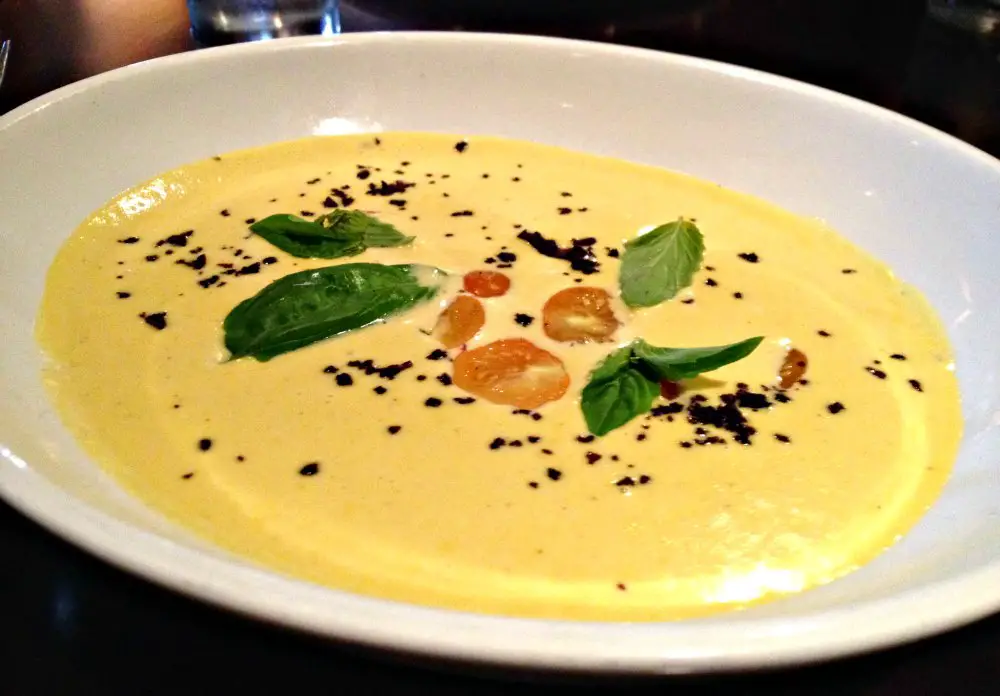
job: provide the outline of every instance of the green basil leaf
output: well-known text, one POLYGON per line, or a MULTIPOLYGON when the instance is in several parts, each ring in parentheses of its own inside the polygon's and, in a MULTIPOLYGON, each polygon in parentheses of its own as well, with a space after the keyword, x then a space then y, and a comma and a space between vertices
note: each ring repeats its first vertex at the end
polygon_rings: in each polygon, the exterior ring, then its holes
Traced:
POLYGON ((581 392, 581 406, 589 431, 595 435, 602 436, 628 422, 637 416, 649 411, 654 401, 659 394, 659 384, 649 379, 638 370, 631 366, 626 366, 600 380, 589 382, 581 392))
POLYGON ((339 258, 358 255, 370 247, 394 247, 409 244, 415 238, 405 236, 394 227, 360 211, 352 210, 336 210, 313 221, 286 214, 276 214, 254 223, 250 227, 251 231, 285 252, 300 258, 339 258))
POLYGON ((751 354, 762 341, 764 337, 755 337, 739 342, 722 346, 695 348, 677 348, 655 347, 640 339, 631 344, 633 362, 652 373, 656 379, 676 381, 693 378, 703 373, 715 370, 723 366, 740 360, 751 354))
POLYGON ((250 356, 263 361, 321 340, 364 327, 399 313, 436 295, 443 272, 433 267, 413 265, 387 265, 367 263, 349 263, 294 273, 274 281, 255 295, 242 302, 229 313, 223 323, 225 345, 233 359, 250 356))
POLYGON ((677 220, 654 229, 627 243, 621 261, 619 282, 623 301, 630 307, 644 307, 653 306, 672 298, 681 290, 690 285, 694 274, 700 267, 703 258, 704 244, 702 234, 693 223, 683 220, 677 220))
POLYGON ((317 218, 317 223, 326 229, 327 233, 337 233, 351 238, 359 236, 367 247, 396 247, 408 245, 413 241, 414 237, 404 235, 395 227, 361 211, 338 209, 317 218))
POLYGON ((758 347, 764 337, 755 337, 734 344, 701 348, 668 348, 652 346, 642 339, 638 339, 608 355, 591 373, 588 382, 581 393, 581 406, 589 431, 595 435, 602 436, 648 411, 659 394, 661 380, 677 381, 695 377, 746 357, 758 347))
POLYGON ((629 344, 608 355, 590 374, 590 382, 596 382, 605 380, 613 377, 619 372, 629 366, 632 355, 632 344, 629 344))

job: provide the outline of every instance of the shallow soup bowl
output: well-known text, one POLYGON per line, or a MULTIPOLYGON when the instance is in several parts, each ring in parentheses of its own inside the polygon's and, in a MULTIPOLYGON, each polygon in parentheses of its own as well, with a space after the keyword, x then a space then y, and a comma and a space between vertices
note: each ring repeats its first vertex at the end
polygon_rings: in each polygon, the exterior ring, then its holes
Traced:
POLYGON ((116 565, 186 594, 270 621, 332 637, 421 656, 524 669, 643 674, 728 670, 814 661, 906 641, 973 620, 1000 608, 1000 391, 996 385, 1000 358, 1000 272, 1000 162, 950 137, 887 111, 814 87, 742 68, 674 55, 564 40, 472 34, 359 34, 327 39, 295 39, 201 51, 135 65, 63 88, 0 117, 0 295, 5 335, 0 360, 4 399, 0 403, 0 493, 11 505, 59 535, 116 565), (922 290, 938 312, 954 344, 966 431, 953 475, 942 496, 910 533, 874 562, 829 585, 751 609, 693 621, 638 624, 525 620, 418 607, 331 590, 268 571, 203 542, 127 495, 82 452, 48 402, 41 379, 42 356, 33 334, 45 273, 59 245, 87 215, 117 193, 166 170, 222 152, 310 135, 417 130, 522 138, 679 170, 767 199, 800 214, 821 218, 922 290))

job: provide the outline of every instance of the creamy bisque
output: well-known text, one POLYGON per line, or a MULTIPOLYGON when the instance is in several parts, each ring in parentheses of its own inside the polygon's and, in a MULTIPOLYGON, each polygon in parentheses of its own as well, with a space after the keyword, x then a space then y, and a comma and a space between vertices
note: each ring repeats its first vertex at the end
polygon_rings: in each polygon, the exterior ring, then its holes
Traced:
POLYGON ((270 568, 345 590, 429 605, 512 615, 608 620, 660 620, 702 616, 807 589, 849 572, 893 544, 933 502, 948 476, 960 435, 959 398, 946 336, 925 301, 880 264, 820 224, 709 183, 661 170, 525 142, 410 133, 306 139, 230 154, 178 169, 119 196, 89 218, 62 248, 51 269, 38 324, 38 339, 51 358, 45 377, 65 421, 97 461, 140 498, 204 537, 270 568), (261 362, 249 358, 225 363, 221 322, 234 306, 279 277, 307 268, 357 261, 432 264, 454 275, 436 299, 389 321, 261 362), (594 365, 617 345, 640 336, 656 346, 721 345, 757 335, 767 337, 752 356, 684 384, 680 405, 697 396, 710 405, 742 383, 768 400, 768 407, 742 411, 757 433, 744 445, 721 429, 689 423, 686 412, 642 416, 602 438, 588 437, 578 398, 594 365), (484 300, 487 324, 468 347, 503 338, 525 337, 563 360, 572 380, 567 395, 530 413, 474 399, 450 383, 452 351, 443 358, 428 331, 469 270, 498 268, 513 281, 506 296, 484 300), (615 311, 622 323, 613 343, 574 345, 553 342, 542 332, 541 305, 558 290, 576 285, 603 287, 617 296, 619 250, 640 231, 682 217, 695 220, 705 237, 705 260, 691 287, 659 307, 615 311), (321 215, 334 206, 364 210, 416 237, 414 245, 334 261, 293 258, 248 232, 248 223, 272 214, 321 215), (593 236, 600 271, 584 276, 516 237, 527 229, 565 244, 593 236), (774 389, 778 368, 791 345, 808 355, 806 379, 784 393, 774 389), (380 366, 414 363, 391 379, 347 364, 368 359, 380 366), (401 192, 381 187, 382 181, 414 183, 401 192))

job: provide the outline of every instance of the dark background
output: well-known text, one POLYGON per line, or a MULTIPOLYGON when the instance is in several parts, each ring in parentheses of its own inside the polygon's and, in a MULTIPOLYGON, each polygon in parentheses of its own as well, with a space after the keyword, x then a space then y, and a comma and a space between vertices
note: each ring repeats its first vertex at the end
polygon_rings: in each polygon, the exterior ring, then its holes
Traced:
MULTIPOLYGON (((444 673, 429 666, 413 667, 222 612, 140 581, 76 550, 0 503, 0 696, 47 694, 351 694, 377 690, 389 694, 565 694, 589 691, 694 695, 721 693, 822 694, 1000 694, 1000 615, 948 634, 875 654, 801 669, 711 678, 671 678, 642 682, 578 680, 572 684, 531 681, 514 685, 486 675, 444 673)), ((578 37, 704 56, 770 71, 841 91, 918 118, 1000 157, 1000 42, 997 37, 960 30, 928 17, 924 0, 638 0, 561 2, 550 0, 344 0, 343 29, 454 29, 504 31, 578 37)), ((192 48, 183 0, 0 0, 0 38, 14 39, 8 75, 0 91, 0 114, 55 87, 129 63, 192 48)))

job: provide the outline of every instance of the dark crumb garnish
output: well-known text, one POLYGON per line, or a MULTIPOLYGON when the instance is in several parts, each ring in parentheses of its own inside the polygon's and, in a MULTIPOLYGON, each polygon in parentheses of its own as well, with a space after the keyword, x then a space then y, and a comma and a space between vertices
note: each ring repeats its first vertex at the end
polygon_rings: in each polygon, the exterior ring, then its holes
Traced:
POLYGON ((743 299, 743 293, 741 292, 736 292, 732 294, 735 299, 743 299))
POLYGON ((602 455, 598 453, 592 451, 588 451, 585 456, 586 460, 589 465, 593 465, 602 459, 602 455))
POLYGON ((534 319, 531 315, 523 313, 516 313, 514 319, 515 323, 516 323, 523 327, 528 327, 533 323, 534 319))
POLYGON ((387 431, 390 435, 394 435, 400 432, 402 426, 398 425, 391 425, 387 427, 387 431))
POLYGON ((825 330, 819 330, 818 329, 817 334, 822 337, 829 337, 833 334, 831 334, 825 330))
POLYGON ((464 153, 468 147, 468 142, 464 140, 457 142, 454 146, 455 151, 459 153, 464 153))
POLYGON ((364 371, 366 376, 376 375, 383 379, 392 380, 404 371, 413 367, 413 362, 408 360, 401 363, 388 365, 380 367, 368 358, 367 360, 352 360, 348 362, 348 366, 364 371))
POLYGON ((886 379, 887 375, 885 372, 879 369, 871 367, 865 367, 866 371, 870 374, 879 379, 886 379))
POLYGON ((551 467, 546 469, 546 473, 547 477, 553 481, 559 481, 563 474, 560 470, 551 467))
POLYGON ((451 213, 451 217, 470 217, 474 215, 474 211, 466 209, 467 210, 463 210, 455 211, 451 213))
POLYGON ((436 397, 429 397, 424 401, 424 405, 431 408, 436 408, 442 406, 442 400, 436 397))
POLYGON ((909 379, 908 382, 913 389, 918 392, 922 392, 923 388, 921 382, 915 379, 909 379))
POLYGON ((904 361, 908 358, 903 354, 895 353, 890 355, 890 358, 894 360, 900 361, 904 361))
POLYGON ((750 263, 758 263, 759 259, 756 253, 752 252, 742 253, 738 254, 739 258, 740 258, 750 263))
POLYGON ((434 361, 444 359, 448 357, 447 352, 441 349, 436 349, 426 356, 426 359, 434 361))
POLYGON ((616 583, 616 588, 620 591, 627 591, 627 586, 623 583, 618 582, 620 583, 616 583))
POLYGON ((462 405, 466 405, 474 403, 476 399, 472 397, 456 397, 452 399, 456 403, 462 405))
POLYGON ((349 386, 353 385, 353 379, 351 375, 343 372, 336 375, 335 380, 337 385, 343 387, 349 386))
POLYGON ((842 275, 843 274, 853 274, 857 272, 856 269, 850 268, 846 268, 841 270, 842 275))
POLYGON ((784 443, 790 443, 791 441, 789 436, 775 432, 774 437, 777 441, 784 443))
POLYGON ((719 284, 712 278, 707 278, 704 284, 707 286, 711 287, 715 287, 719 284))
POLYGON ((592 442, 596 439, 594 435, 590 434, 585 435, 580 435, 576 437, 576 440, 581 443, 587 444, 592 442))
POLYGON ((837 414, 845 410, 846 408, 842 403, 838 401, 827 405, 827 410, 832 414, 837 414))
POLYGON ((146 313, 144 312, 139 315, 145 322, 147 324, 157 330, 162 330, 167 327, 166 312, 146 313))
POLYGON ((498 437, 494 439, 489 443, 489 449, 496 450, 506 445, 506 441, 502 438, 498 437))
POLYGON ((530 481, 528 484, 529 487, 533 489, 537 489, 539 487, 539 483, 535 481, 530 481))
POLYGON ((513 447, 518 448, 523 446, 523 442, 520 440, 514 439, 516 440, 512 440, 507 444, 511 447, 513 447))
POLYGON ((552 455, 555 453, 550 449, 544 448, 542 449, 541 450, 542 454, 547 455, 552 455))
POLYGON ((212 448, 213 442, 210 438, 201 438, 197 444, 199 450, 203 452, 208 451, 212 448))
POLYGON ((339 371, 338 368, 332 365, 328 365, 323 368, 323 373, 328 374, 335 374, 339 371))
POLYGON ((692 298, 685 298, 687 299, 682 299, 681 302, 683 304, 689 305, 694 303, 696 301, 692 298))
POLYGON ((194 472, 188 472, 184 474, 180 477, 184 480, 188 480, 190 479, 194 476, 194 472))
POLYGON ((117 298, 122 299, 126 299, 132 296, 130 292, 120 291, 119 290, 116 294, 117 298))
POLYGON ((541 440, 541 436, 539 436, 532 435, 527 437, 528 442, 532 444, 536 444, 537 443, 541 440))
POLYGON ((446 386, 450 386, 452 383, 452 379, 450 375, 446 373, 440 373, 436 378, 442 385, 446 386))
POLYGON ((616 481, 614 485, 621 487, 630 487, 636 485, 635 480, 630 476, 625 476, 616 481))
POLYGON ((377 394, 382 395, 386 393, 388 391, 386 387, 380 385, 375 387, 374 386, 373 392, 377 394))
POLYGON ((573 212, 571 208, 565 207, 560 207, 557 212, 561 215, 567 215, 573 212))
POLYGON ((546 238, 538 232, 524 230, 518 234, 518 238, 528 243, 539 253, 548 257, 568 261, 572 269, 587 275, 595 273, 599 270, 600 265, 593 252, 593 246, 597 240, 593 238, 577 239, 573 241, 571 246, 566 248, 560 247, 554 240, 546 238))
POLYGON ((319 462, 312 462, 307 464, 306 464, 299 469, 299 474, 303 476, 313 476, 319 473, 319 462))

